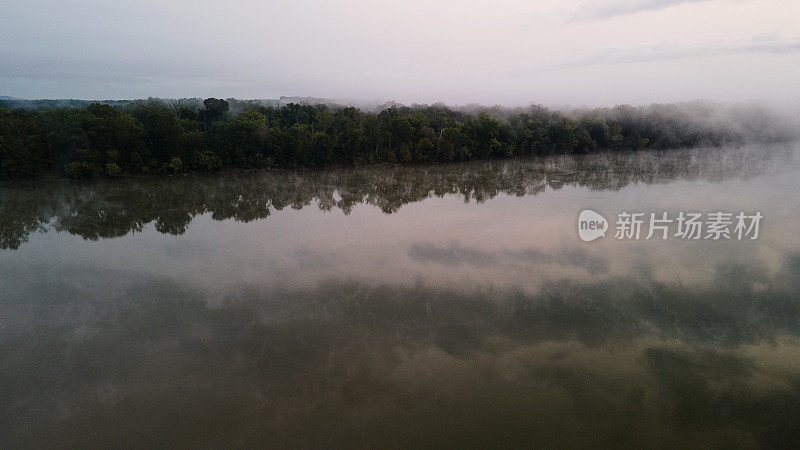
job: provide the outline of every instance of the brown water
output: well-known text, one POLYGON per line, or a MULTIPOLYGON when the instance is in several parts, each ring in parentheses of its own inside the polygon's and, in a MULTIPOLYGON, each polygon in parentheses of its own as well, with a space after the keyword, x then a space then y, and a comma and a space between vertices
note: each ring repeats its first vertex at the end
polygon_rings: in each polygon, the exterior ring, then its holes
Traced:
POLYGON ((0 183, 0 447, 253 447, 477 447, 735 446, 744 447, 798 446, 800 429, 800 145, 648 152, 407 167, 384 166, 319 172, 271 172, 89 182, 0 183), (594 243, 579 240, 576 217, 587 207, 614 221, 618 212, 760 211, 763 216, 758 240, 615 240, 613 230, 594 243))

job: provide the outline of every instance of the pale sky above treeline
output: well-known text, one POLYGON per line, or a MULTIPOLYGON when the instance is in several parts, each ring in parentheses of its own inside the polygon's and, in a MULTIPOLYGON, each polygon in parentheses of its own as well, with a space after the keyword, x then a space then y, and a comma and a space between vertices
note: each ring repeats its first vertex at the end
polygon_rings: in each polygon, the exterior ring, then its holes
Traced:
POLYGON ((309 96, 356 101, 396 101, 404 103, 499 104, 511 106, 531 104, 592 106, 710 99, 720 101, 759 101, 787 105, 800 105, 800 3, 796 0, 675 0, 527 1, 345 0, 341 1, 165 0, 3 0, 0 23, 0 94, 23 98, 65 98, 102 99, 199 97, 274 98, 281 96, 309 96))

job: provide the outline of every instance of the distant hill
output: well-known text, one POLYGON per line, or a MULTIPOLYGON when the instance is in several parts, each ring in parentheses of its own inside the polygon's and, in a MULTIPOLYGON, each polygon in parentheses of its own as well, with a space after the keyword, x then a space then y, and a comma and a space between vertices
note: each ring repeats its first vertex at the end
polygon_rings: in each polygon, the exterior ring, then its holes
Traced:
POLYGON ((130 100, 87 100, 65 99, 46 99, 32 100, 22 99, 5 96, 0 96, 0 106, 7 107, 14 109, 18 108, 29 109, 40 109, 63 108, 67 107, 74 108, 84 108, 93 103, 99 103, 121 107, 135 101, 130 100))

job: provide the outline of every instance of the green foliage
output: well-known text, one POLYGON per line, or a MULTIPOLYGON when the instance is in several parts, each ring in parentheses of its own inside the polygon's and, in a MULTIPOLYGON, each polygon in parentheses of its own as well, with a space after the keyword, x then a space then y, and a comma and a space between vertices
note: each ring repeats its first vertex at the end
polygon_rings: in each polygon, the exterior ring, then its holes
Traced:
POLYGON ((539 106, 515 110, 489 109, 473 114, 440 106, 417 107, 393 106, 376 113, 365 112, 353 107, 332 108, 322 105, 289 104, 281 107, 266 107, 253 103, 236 102, 241 111, 232 114, 228 100, 209 98, 200 106, 176 101, 169 105, 150 100, 113 106, 96 104, 75 108, 44 108, 33 110, 0 108, 0 178, 28 177, 53 172, 76 178, 130 174, 171 173, 232 168, 345 166, 376 163, 410 163, 482 159, 558 153, 588 153, 600 150, 640 149, 648 146, 661 148, 719 144, 736 139, 737 135, 729 130, 707 128, 680 118, 666 106, 647 109, 624 106, 567 115, 539 106))
MULTIPOLYGON (((204 108, 199 111, 198 116, 200 120, 204 125, 204 129, 208 130, 213 122, 222 120, 226 115, 229 109, 229 102, 221 99, 209 98, 204 101, 204 108)), ((189 117, 184 110, 183 117, 189 117)))
POLYGON ((196 166, 199 170, 208 171, 218 169, 222 167, 222 162, 220 158, 212 152, 208 151, 203 151, 197 155, 197 161, 196 166))
POLYGON ((181 171, 183 166, 181 158, 177 157, 174 157, 170 159, 170 160, 165 166, 167 170, 168 171, 172 173, 177 173, 181 171))
POLYGON ((88 162, 85 161, 81 162, 71 162, 65 165, 65 174, 70 178, 76 179, 90 177, 92 174, 92 168, 88 162))
POLYGON ((115 163, 107 163, 106 166, 106 175, 110 177, 118 177, 122 175, 122 169, 115 163))

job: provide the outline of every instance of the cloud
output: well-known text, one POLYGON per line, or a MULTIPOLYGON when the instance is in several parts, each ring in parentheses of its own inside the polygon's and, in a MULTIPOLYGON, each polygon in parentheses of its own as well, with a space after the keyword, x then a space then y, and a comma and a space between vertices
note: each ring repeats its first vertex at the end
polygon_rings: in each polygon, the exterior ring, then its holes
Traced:
POLYGON ((575 267, 582 268, 593 274, 604 273, 607 269, 607 262, 603 259, 589 254, 583 250, 577 249, 561 249, 555 253, 551 253, 532 248, 488 252, 476 248, 466 247, 457 242, 453 242, 448 245, 439 245, 429 242, 417 242, 412 244, 407 255, 415 262, 430 262, 439 264, 449 267, 455 267, 467 264, 476 267, 520 265, 527 266, 538 264, 554 264, 566 267, 575 267))
POLYGON ((615 1, 593 2, 576 10, 572 17, 573 21, 582 21, 604 19, 642 12, 658 10, 687 3, 696 3, 710 1, 708 0, 640 0, 636 1, 615 1))
POLYGON ((559 61, 550 63, 550 67, 557 69, 583 67, 596 65, 641 63, 691 58, 705 58, 730 55, 764 54, 781 55, 800 54, 800 39, 780 39, 779 35, 762 33, 747 39, 724 41, 716 41, 681 44, 665 43, 653 45, 622 48, 618 47, 607 48, 597 53, 569 57, 559 61))
POLYGON ((450 267, 468 264, 478 267, 490 266, 496 262, 496 255, 476 249, 464 247, 457 243, 453 243, 448 246, 439 246, 435 244, 427 242, 418 242, 413 244, 409 250, 408 254, 411 259, 417 262, 434 262, 450 267))
POLYGON ((751 40, 755 42, 775 41, 781 39, 781 34, 778 30, 774 30, 768 32, 758 33, 752 36, 751 40))

